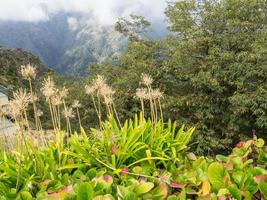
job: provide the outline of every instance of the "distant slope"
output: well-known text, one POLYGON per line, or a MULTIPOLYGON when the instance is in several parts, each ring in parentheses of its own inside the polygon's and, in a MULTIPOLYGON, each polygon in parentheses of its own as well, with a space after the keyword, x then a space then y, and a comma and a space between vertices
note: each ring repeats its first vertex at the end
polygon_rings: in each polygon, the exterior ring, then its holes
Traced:
POLYGON ((21 65, 25 65, 30 63, 38 68, 37 72, 38 70, 37 78, 48 72, 52 72, 52 70, 44 66, 38 57, 32 54, 21 49, 12 49, 0 48, 0 85, 6 87, 11 90, 19 87, 24 85, 25 82, 24 82, 20 73, 20 71, 21 65))
POLYGON ((22 48, 39 56, 46 65, 62 73, 78 73, 83 74, 91 63, 100 62, 104 61, 123 52, 128 42, 120 34, 115 31, 113 26, 106 27, 102 27, 94 21, 76 14, 64 13, 60 13, 50 17, 49 21, 37 22, 12 22, 4 21, 0 22, 0 45, 9 48, 22 48))

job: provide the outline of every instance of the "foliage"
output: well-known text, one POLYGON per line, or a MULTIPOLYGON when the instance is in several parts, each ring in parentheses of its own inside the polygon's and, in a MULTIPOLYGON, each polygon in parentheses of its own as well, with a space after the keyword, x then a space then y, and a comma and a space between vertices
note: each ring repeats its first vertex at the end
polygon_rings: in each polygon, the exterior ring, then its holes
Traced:
POLYGON ((266 139, 265 131, 267 126, 266 77, 266 41, 267 37, 266 26, 267 19, 265 14, 267 7, 266 1, 262 0, 245 1, 239 0, 227 0, 219 1, 215 0, 205 1, 190 0, 170 3, 166 11, 171 35, 162 40, 135 40, 130 43, 124 55, 105 64, 90 66, 89 77, 97 73, 104 74, 111 80, 115 88, 122 92, 118 101, 121 106, 119 112, 127 118, 133 111, 137 110, 138 104, 133 97, 133 91, 139 84, 138 78, 142 72, 150 73, 155 79, 157 86, 164 92, 166 101, 163 105, 166 117, 177 120, 180 125, 184 123, 189 125, 196 126, 198 133, 195 138, 196 144, 195 148, 198 153, 207 153, 214 154, 222 150, 228 152, 240 139, 251 137, 252 129, 256 130, 257 134, 266 139))
POLYGON ((74 134, 70 140, 69 147, 64 141, 64 133, 58 133, 57 143, 51 142, 47 148, 39 149, 27 141, 27 149, 23 149, 23 155, 16 151, 10 152, 1 151, 0 162, 0 193, 1 199, 119 199, 184 199, 188 198, 211 199, 232 197, 236 199, 255 199, 266 196, 267 164, 267 154, 263 139, 255 139, 239 143, 230 156, 217 155, 215 159, 207 157, 198 157, 187 151, 186 146, 193 130, 183 131, 183 128, 178 130, 169 122, 166 128, 162 129, 163 124, 159 122, 158 128, 162 134, 159 138, 167 135, 165 140, 158 138, 164 144, 156 144, 150 148, 149 137, 152 133, 151 123, 141 118, 126 122, 122 129, 112 118, 104 124, 103 139, 94 139, 94 133, 101 130, 92 129, 88 135, 83 131, 80 135, 74 134), (111 146, 110 136, 113 130, 117 137, 116 149, 111 146), (167 146, 169 139, 174 139, 171 146, 167 146), (143 144, 139 133, 144 133, 143 144), (123 143, 125 136, 129 142, 123 143), (125 153, 124 149, 125 145, 129 147, 125 153), (16 181, 19 172, 19 182, 16 181), (131 138, 137 138, 134 142, 131 138), (145 146, 139 147, 140 143, 145 146), (148 149, 152 155, 148 154, 148 149))

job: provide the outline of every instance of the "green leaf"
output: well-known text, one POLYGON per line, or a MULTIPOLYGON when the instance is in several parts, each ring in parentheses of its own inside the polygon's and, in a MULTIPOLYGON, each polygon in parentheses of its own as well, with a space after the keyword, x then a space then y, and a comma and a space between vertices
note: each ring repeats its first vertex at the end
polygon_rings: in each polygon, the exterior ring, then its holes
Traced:
POLYGON ((138 197, 135 193, 131 192, 127 193, 124 197, 123 200, 137 200, 138 198, 138 197))
POLYGON ((17 200, 32 200, 33 199, 30 193, 26 191, 22 191, 18 196, 16 199, 17 200))
POLYGON ((217 195, 218 196, 226 196, 230 194, 229 190, 227 188, 224 188, 220 189, 217 195))
POLYGON ((154 184, 151 182, 144 182, 146 183, 142 183, 135 188, 134 192, 139 196, 148 192, 154 187, 154 184))
POLYGON ((229 161, 229 157, 221 155, 216 155, 216 159, 219 161, 224 162, 228 162, 229 161))
POLYGON ((93 197, 94 193, 93 188, 90 183, 84 182, 86 183, 81 183, 81 184, 78 189, 77 196, 77 200, 89 200, 93 199, 93 197))
POLYGON ((224 188, 224 171, 223 167, 220 163, 216 162, 212 163, 208 168, 208 177, 213 187, 214 187, 215 191, 217 191, 222 188, 224 188))
POLYGON ((81 168, 87 165, 83 164, 68 164, 70 165, 65 165, 60 167, 59 170, 69 169, 80 168, 81 168))
POLYGON ((260 191, 263 195, 265 198, 266 200, 267 198, 267 182, 262 182, 260 183, 259 183, 258 187, 260 191))
POLYGON ((95 168, 91 168, 91 169, 87 171, 86 176, 91 180, 96 177, 97 173, 97 172, 95 168))
POLYGON ((245 176, 244 172, 240 171, 235 171, 232 175, 232 177, 235 183, 240 187, 242 187, 244 178, 245 176))
POLYGON ((229 191, 232 196, 233 197, 237 200, 241 200, 242 198, 240 190, 236 187, 237 186, 233 184, 229 186, 228 185, 228 189, 229 191))

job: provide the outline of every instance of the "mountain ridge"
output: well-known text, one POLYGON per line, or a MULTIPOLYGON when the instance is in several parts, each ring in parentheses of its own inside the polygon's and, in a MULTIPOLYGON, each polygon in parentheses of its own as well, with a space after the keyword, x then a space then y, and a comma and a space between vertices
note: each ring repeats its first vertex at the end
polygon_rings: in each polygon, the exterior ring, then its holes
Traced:
POLYGON ((45 64, 60 73, 70 73, 85 74, 88 67, 91 64, 104 61, 122 53, 127 45, 127 39, 123 37, 120 33, 116 32, 113 26, 103 26, 92 20, 88 20, 88 16, 85 17, 74 13, 60 13, 50 17, 48 21, 34 22, 10 22, 4 21, 0 22, 0 44, 7 48, 12 48, 17 47, 22 48, 34 54, 38 55, 45 64))
POLYGON ((47 73, 53 73, 53 70, 45 66, 37 56, 31 53, 19 48, 15 48, 9 49, 0 47, 0 85, 1 85, 7 88, 11 91, 20 87, 24 85, 25 83, 20 73, 20 69, 22 65, 25 65, 30 64, 36 67, 37 67, 37 79, 47 73))

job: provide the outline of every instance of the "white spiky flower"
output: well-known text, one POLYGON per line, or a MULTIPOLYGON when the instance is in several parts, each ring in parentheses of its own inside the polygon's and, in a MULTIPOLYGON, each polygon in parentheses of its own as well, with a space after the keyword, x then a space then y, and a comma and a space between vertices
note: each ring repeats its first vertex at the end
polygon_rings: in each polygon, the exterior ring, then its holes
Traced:
POLYGON ((69 108, 65 108, 62 113, 65 118, 73 118, 74 117, 74 113, 72 108, 71 107, 69 108))
POLYGON ((113 103, 113 99, 112 96, 108 96, 104 98, 105 104, 110 105, 113 103))
POLYGON ((43 81, 41 90, 44 95, 47 99, 49 99, 56 94, 57 90, 56 90, 54 81, 53 80, 49 75, 44 81, 43 81))
POLYGON ((163 94, 158 88, 157 89, 153 89, 151 92, 151 96, 153 99, 157 99, 162 98, 163 94))
POLYGON ((72 106, 72 108, 80 108, 81 106, 80 102, 78 100, 74 100, 72 106))
POLYGON ((86 94, 91 95, 95 92, 96 88, 93 86, 89 85, 85 85, 85 90, 86 94))
POLYGON ((100 94, 104 97, 112 97, 115 93, 115 92, 111 87, 106 84, 103 84, 100 88, 100 94))
POLYGON ((25 65, 27 66, 23 65, 21 67, 21 73, 23 77, 23 78, 28 80, 35 79, 36 77, 36 67, 33 66, 29 64, 25 65))
POLYGON ((142 74, 141 76, 142 84, 144 84, 146 86, 150 86, 151 85, 153 81, 152 77, 147 74, 142 74))
POLYGON ((51 101, 52 105, 57 106, 62 104, 62 98, 60 94, 57 94, 51 97, 51 101))
POLYGON ((18 106, 19 110, 25 110, 29 104, 29 103, 31 99, 31 95, 27 93, 24 89, 21 88, 17 91, 13 92, 13 98, 12 102, 18 106))
POLYGON ((106 81, 105 77, 101 75, 97 75, 93 82, 96 89, 100 89, 106 82, 106 81))
POLYGON ((36 94, 32 94, 31 97, 31 98, 30 102, 33 103, 37 101, 38 101, 38 96, 36 94))
POLYGON ((7 105, 2 105, 4 106, 0 106, 0 116, 5 116, 10 114, 11 112, 10 111, 10 107, 7 105))
POLYGON ((148 95, 148 91, 147 88, 137 88, 136 93, 136 97, 140 99, 147 99, 148 95))
POLYGON ((7 108, 10 115, 11 113, 14 117, 19 116, 21 115, 23 111, 25 111, 28 106, 31 99, 30 93, 29 95, 26 91, 20 88, 18 91, 14 92, 13 93, 13 98, 10 102, 9 100, 8 108, 7 108))
POLYGON ((59 91, 59 96, 63 99, 65 99, 67 96, 69 92, 67 88, 65 86, 62 88, 63 89, 59 91))

